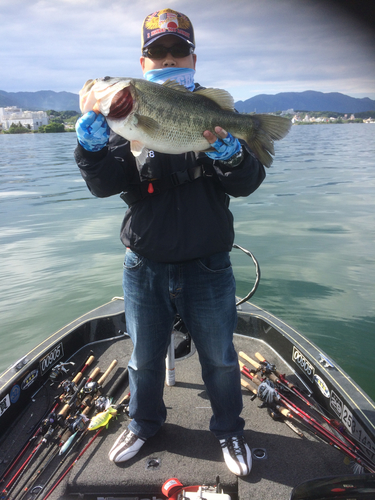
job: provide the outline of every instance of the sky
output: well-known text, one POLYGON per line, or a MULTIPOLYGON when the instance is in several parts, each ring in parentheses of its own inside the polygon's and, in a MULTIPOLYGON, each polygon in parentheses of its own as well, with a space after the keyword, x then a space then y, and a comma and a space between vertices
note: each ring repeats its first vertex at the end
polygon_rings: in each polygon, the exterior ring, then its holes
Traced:
MULTIPOLYGON (((354 13, 342 7, 346 0, 171 0, 164 2, 149 0, 0 0, 0 90, 8 92, 50 90, 78 93, 86 80, 104 76, 143 77, 139 63, 141 26, 145 17, 155 11, 168 7, 186 14, 192 22, 195 30, 197 62, 195 81, 206 87, 224 88, 230 92, 236 101, 245 100, 256 95, 313 90, 323 92, 340 92, 354 97, 375 99, 375 36, 369 25, 354 13)), ((366 0, 355 0, 359 11, 366 0)), ((348 0, 348 5, 355 1, 348 0)))

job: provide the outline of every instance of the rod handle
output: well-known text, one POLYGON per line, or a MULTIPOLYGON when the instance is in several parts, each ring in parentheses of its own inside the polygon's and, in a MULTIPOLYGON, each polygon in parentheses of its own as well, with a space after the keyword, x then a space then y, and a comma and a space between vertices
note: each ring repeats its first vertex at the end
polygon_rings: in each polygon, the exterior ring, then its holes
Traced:
POLYGON ((285 408, 279 405, 277 405, 277 409, 283 416, 288 418, 292 417, 291 412, 285 408))
POLYGON ((94 380, 100 373, 100 368, 98 367, 96 367, 92 372, 89 377, 88 382, 94 380))
POLYGON ((65 418, 70 410, 70 406, 69 404, 65 404, 58 414, 59 417, 63 417, 65 418))
POLYGON ((98 384, 100 385, 104 384, 103 383, 111 372, 115 367, 117 364, 117 360, 113 360, 109 367, 108 368, 101 377, 98 381, 98 384))
POLYGON ((78 372, 74 378, 73 377, 72 381, 75 385, 79 385, 78 384, 83 376, 83 373, 82 372, 78 372))
MULTIPOLYGON (((275 375, 281 379, 282 379, 283 383, 287 385, 291 389, 295 387, 294 384, 293 384, 286 380, 284 375, 279 372, 279 371, 275 369, 275 375)), ((258 351, 257 353, 256 351, 255 356, 259 361, 263 362, 267 362, 267 361, 258 351)))
POLYGON ((241 385, 247 389, 254 394, 257 395, 257 390, 255 388, 251 387, 251 385, 247 382, 245 380, 241 379, 241 385))

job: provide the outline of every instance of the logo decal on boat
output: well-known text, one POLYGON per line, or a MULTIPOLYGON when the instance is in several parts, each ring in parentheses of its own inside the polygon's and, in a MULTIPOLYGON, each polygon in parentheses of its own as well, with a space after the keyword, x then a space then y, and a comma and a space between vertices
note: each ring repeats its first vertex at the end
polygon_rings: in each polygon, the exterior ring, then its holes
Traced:
POLYGON ((342 401, 334 391, 331 392, 330 406, 341 420, 342 417, 343 407, 343 403, 342 401))
POLYGON ((9 394, 7 394, 0 402, 0 415, 1 417, 10 406, 11 405, 10 400, 9 394))
POLYGON ((39 372, 38 369, 36 369, 34 370, 28 374, 22 382, 21 386, 21 390, 25 390, 28 388, 33 384, 37 377, 39 372))
POLYGON ((375 444, 365 430, 365 429, 357 419, 350 409, 344 404, 343 407, 342 421, 348 430, 353 436, 357 441, 363 444, 368 448, 367 454, 373 461, 375 454, 375 444))
POLYGON ((19 385, 14 385, 16 386, 13 386, 10 392, 10 400, 12 404, 16 403, 18 401, 20 394, 21 391, 19 385))
POLYGON ((58 360, 62 358, 64 354, 62 341, 56 346, 40 361, 40 366, 39 364, 41 376, 42 375, 44 375, 58 360))
POLYGON ((314 375, 314 380, 315 382, 318 386, 323 395, 327 398, 330 398, 330 392, 327 385, 323 379, 318 375, 314 375))
POLYGON ((310 379, 312 381, 314 380, 315 370, 315 369, 311 362, 294 346, 293 347, 293 351, 292 358, 295 363, 301 367, 304 372, 310 379))

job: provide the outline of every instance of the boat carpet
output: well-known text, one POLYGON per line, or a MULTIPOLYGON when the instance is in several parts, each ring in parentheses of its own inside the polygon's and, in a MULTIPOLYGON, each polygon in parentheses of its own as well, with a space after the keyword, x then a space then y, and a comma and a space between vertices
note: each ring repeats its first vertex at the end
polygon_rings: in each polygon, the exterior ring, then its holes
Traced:
MULTIPOLYGON (((51 500, 75 498, 79 497, 87 499, 132 497, 133 499, 162 498, 161 487, 168 478, 177 477, 183 485, 215 485, 218 475, 223 490, 235 500, 288 500, 293 487, 306 480, 326 476, 353 473, 349 466, 344 465, 344 457, 340 452, 317 439, 301 428, 305 437, 300 437, 283 422, 272 420, 258 398, 252 401, 250 392, 243 390, 244 409, 242 414, 246 421, 245 435, 253 454, 253 467, 250 476, 239 478, 232 474, 225 465, 219 443, 208 429, 211 412, 210 406, 202 379, 198 355, 196 353, 186 359, 176 361, 176 384, 171 387, 165 387, 164 398, 168 413, 167 421, 157 435, 147 441, 136 456, 128 462, 116 465, 108 460, 108 453, 119 433, 126 428, 128 421, 123 413, 105 428, 50 496, 51 500)), ((103 372, 113 359, 118 359, 118 366, 104 388, 110 387, 120 372, 126 366, 131 354, 131 341, 126 337, 113 343, 105 342, 84 348, 77 356, 78 365, 88 354, 88 350, 93 349, 103 372)), ((288 366, 265 344, 258 340, 236 335, 235 346, 238 352, 243 351, 254 358, 254 353, 259 351, 283 373, 290 373, 288 366)), ((42 499, 53 484, 53 480, 38 498, 42 499)), ((71 458, 61 468, 55 479, 64 471, 71 458)), ((129 389, 124 387, 120 399, 129 389)), ((42 479, 37 484, 44 484, 42 479)))
MULTIPOLYGON (((272 420, 265 409, 258 408, 261 403, 259 399, 252 401, 250 393, 244 390, 244 406, 243 415, 246 421, 246 438, 252 450, 265 451, 266 458, 255 459, 251 474, 245 478, 237 478, 226 468, 218 441, 208 429, 211 410, 203 382, 197 353, 187 359, 176 362, 176 385, 165 388, 164 394, 168 415, 166 423, 156 436, 146 442, 137 455, 130 461, 117 465, 108 461, 107 455, 119 432, 126 428, 127 422, 122 416, 110 426, 87 451, 87 456, 72 469, 66 491, 72 493, 94 493, 133 494, 137 496, 148 493, 160 498, 161 486, 169 477, 177 477, 183 485, 215 485, 217 475, 225 492, 235 497, 237 493, 241 500, 260 499, 289 499, 291 490, 295 485, 312 478, 348 472, 348 467, 343 464, 343 456, 336 450, 304 433, 306 438, 299 437, 285 423, 272 420)), ((238 352, 243 351, 253 358, 256 351, 260 351, 284 373, 289 369, 264 345, 255 345, 255 340, 240 336, 235 336, 235 346, 238 352)), ((119 354, 119 343, 111 347, 102 358, 106 357, 105 367, 115 356, 122 364, 130 358, 131 342, 127 340, 120 343, 126 346, 123 354, 119 354)))

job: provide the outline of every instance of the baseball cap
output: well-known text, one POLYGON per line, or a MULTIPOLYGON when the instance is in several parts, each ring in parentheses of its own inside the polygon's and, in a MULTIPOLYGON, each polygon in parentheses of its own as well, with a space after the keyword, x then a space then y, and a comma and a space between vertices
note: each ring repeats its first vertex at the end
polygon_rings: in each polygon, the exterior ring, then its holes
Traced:
POLYGON ((171 9, 164 9, 155 12, 147 16, 143 22, 142 31, 142 49, 146 47, 163 36, 172 34, 180 38, 195 48, 195 42, 193 26, 187 16, 171 9))

